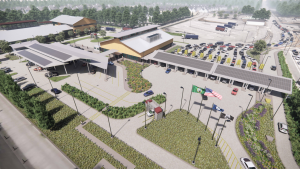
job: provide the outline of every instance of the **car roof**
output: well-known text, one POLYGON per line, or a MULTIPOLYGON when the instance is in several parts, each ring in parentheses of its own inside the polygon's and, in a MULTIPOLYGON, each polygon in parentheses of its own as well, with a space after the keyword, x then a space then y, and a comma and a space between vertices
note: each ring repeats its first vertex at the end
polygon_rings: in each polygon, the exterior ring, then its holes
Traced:
POLYGON ((249 162, 244 162, 247 164, 248 168, 253 167, 255 167, 253 163, 251 161, 249 162))
POLYGON ((280 124, 282 124, 282 128, 287 129, 288 129, 286 124, 282 123, 280 124))

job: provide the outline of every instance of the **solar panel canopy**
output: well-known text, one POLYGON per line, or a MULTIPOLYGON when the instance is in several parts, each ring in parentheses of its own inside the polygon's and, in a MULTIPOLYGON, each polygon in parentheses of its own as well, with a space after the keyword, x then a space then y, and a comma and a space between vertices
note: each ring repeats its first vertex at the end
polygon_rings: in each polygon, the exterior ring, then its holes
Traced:
POLYGON ((29 52, 25 50, 19 52, 17 53, 37 63, 42 66, 46 66, 52 63, 52 61, 48 60, 37 55, 33 53, 29 52))
POLYGON ((72 57, 72 56, 58 51, 47 47, 43 46, 39 44, 33 44, 29 46, 29 47, 38 51, 40 51, 44 53, 55 57, 61 60, 65 61, 72 57))

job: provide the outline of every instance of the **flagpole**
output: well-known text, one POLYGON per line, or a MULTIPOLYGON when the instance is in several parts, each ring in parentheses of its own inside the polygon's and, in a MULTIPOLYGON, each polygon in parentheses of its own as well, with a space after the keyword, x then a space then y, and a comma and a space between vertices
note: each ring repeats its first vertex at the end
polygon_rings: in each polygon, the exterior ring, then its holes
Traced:
POLYGON ((217 126, 217 125, 219 122, 221 115, 223 112, 220 112, 220 115, 217 123, 216 124, 212 137, 212 141, 214 137, 214 136, 217 126))
POLYGON ((226 122, 227 120, 226 118, 225 121, 223 125, 222 129, 217 141, 216 140, 216 145, 215 145, 216 147, 218 143, 221 136, 223 130, 226 122))
POLYGON ((199 110, 198 114, 197 123, 199 119, 199 116, 202 104, 203 98, 202 98, 199 110))
POLYGON ((193 84, 192 87, 190 97, 188 108, 188 112, 187 115, 189 113, 190 109, 190 103, 193 89, 193 84))
POLYGON ((212 106, 208 119, 205 130, 206 131, 209 121, 213 107, 214 103, 213 102, 212 106))

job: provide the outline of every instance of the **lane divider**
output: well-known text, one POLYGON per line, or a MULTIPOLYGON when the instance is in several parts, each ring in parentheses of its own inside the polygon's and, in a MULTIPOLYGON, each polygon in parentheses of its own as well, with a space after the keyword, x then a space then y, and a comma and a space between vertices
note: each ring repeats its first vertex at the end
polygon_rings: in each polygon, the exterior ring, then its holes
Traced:
POLYGON ((98 112, 95 114, 91 117, 90 116, 90 120, 92 120, 92 121, 99 117, 99 116, 102 114, 98 112))
MULTIPOLYGON (((151 119, 153 120, 154 119, 154 115, 153 117, 147 119, 146 121, 147 121, 151 119)), ((142 122, 143 124, 145 121, 145 120, 142 122)))

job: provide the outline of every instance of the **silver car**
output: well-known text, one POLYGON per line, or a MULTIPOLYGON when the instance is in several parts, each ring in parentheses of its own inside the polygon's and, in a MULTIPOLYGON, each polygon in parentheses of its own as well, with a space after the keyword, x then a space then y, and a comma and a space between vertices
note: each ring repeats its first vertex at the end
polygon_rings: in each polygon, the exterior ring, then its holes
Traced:
POLYGON ((25 80, 26 79, 28 78, 26 78, 22 76, 23 77, 19 77, 15 79, 14 78, 14 82, 19 82, 25 80))
POLYGON ((278 122, 278 127, 279 131, 285 134, 289 133, 288 132, 288 128, 286 124, 284 123, 278 122))

